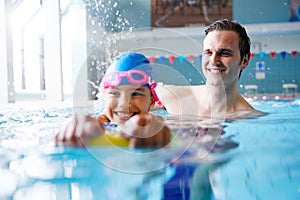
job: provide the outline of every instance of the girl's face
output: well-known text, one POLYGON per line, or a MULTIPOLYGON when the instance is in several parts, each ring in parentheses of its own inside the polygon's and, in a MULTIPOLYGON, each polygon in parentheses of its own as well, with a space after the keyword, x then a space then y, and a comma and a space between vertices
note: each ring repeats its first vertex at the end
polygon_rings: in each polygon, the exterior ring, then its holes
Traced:
POLYGON ((154 105, 154 100, 151 95, 150 89, 146 86, 128 85, 119 85, 121 86, 111 87, 106 89, 105 92, 105 100, 104 98, 105 104, 105 113, 109 119, 111 121, 119 124, 123 123, 129 119, 133 116, 137 114, 145 114, 149 111, 151 106, 154 105))

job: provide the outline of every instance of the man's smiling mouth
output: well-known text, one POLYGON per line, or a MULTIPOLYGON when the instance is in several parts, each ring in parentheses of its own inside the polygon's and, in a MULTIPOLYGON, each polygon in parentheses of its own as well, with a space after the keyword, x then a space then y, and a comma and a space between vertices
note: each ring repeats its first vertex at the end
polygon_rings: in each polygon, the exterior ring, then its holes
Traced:
POLYGON ((220 73, 226 71, 226 68, 207 68, 208 71, 212 73, 220 73))

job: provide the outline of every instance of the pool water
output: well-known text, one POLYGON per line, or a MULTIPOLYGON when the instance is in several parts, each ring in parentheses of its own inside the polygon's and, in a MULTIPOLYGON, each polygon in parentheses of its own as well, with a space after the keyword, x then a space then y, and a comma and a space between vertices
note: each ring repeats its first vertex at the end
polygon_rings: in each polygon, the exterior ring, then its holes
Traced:
POLYGON ((214 176, 217 177, 216 184, 216 188, 220 188, 220 199, 300 199, 300 156, 300 107, 298 101, 269 101, 271 102, 254 103, 254 106, 259 109, 270 113, 271 114, 255 119, 240 120, 227 124, 226 133, 232 135, 235 141, 238 141, 239 146, 236 150, 236 155, 225 165, 217 169, 214 176))
MULTIPOLYGON (((252 101, 251 103, 255 108, 269 113, 268 115, 251 119, 243 119, 232 121, 210 122, 211 128, 199 129, 203 124, 201 120, 185 117, 178 118, 167 117, 168 124, 178 134, 170 147, 161 149, 132 150, 113 146, 81 148, 59 147, 54 147, 53 138, 55 132, 65 124, 72 115, 72 108, 68 106, 60 107, 34 107, 1 109, 0 114, 0 199, 116 199, 227 199, 231 200, 250 199, 300 199, 300 104, 298 99, 289 101, 252 101)), ((167 116, 164 111, 157 113, 167 116)))

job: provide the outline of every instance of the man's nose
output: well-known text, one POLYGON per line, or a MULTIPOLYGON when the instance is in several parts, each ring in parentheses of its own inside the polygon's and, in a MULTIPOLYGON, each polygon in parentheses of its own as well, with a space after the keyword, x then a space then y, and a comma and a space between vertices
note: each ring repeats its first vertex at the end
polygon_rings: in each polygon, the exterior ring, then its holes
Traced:
POLYGON ((217 53, 213 53, 211 57, 212 62, 217 65, 220 64, 220 57, 217 53))

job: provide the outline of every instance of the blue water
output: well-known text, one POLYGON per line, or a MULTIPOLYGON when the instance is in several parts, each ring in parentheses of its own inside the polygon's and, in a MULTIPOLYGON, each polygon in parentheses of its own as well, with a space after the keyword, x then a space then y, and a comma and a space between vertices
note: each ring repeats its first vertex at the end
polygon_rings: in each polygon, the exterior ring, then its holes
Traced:
MULTIPOLYGON (((53 143, 53 137, 56 131, 64 125, 72 115, 72 108, 67 106, 63 107, 28 108, 8 109, 0 111, 0 199, 124 199, 227 199, 232 200, 249 199, 300 199, 300 101, 256 101, 250 102, 254 107, 270 114, 254 119, 245 119, 233 121, 223 121, 219 124, 214 121, 206 136, 202 135, 203 130, 198 128, 204 124, 197 119, 187 118, 168 118, 168 122, 171 128, 178 133, 177 140, 172 141, 172 146, 168 148, 156 149, 133 150, 111 146, 111 147, 72 148, 62 147, 55 147, 53 143), (218 132, 220 126, 224 127, 224 133, 218 132)), ((165 116, 165 111, 157 113, 165 116)))

